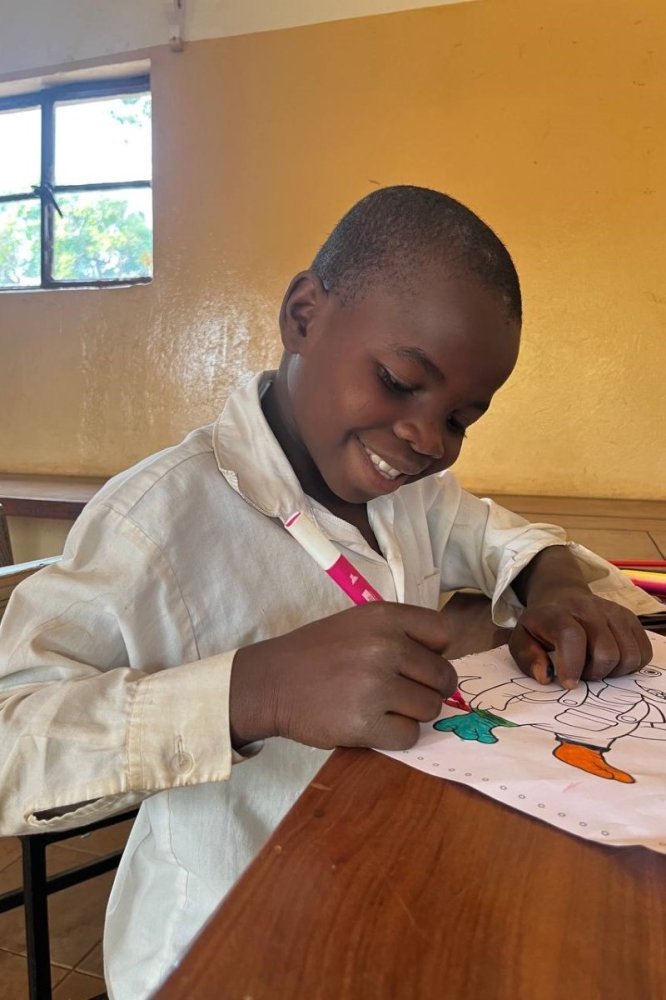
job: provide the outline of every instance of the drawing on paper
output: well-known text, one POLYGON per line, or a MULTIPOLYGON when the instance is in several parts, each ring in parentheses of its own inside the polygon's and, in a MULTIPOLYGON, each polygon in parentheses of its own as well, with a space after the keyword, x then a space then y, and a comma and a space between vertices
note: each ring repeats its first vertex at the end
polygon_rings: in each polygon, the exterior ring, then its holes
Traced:
POLYGON ((438 720, 433 727, 440 732, 452 732, 461 740, 490 744, 498 743, 497 730, 528 726, 552 732, 556 741, 552 754, 558 761, 598 777, 629 784, 636 782, 634 776, 614 766, 606 757, 616 740, 628 737, 666 741, 666 670, 650 664, 633 675, 596 682, 581 682, 572 692, 553 684, 544 687, 533 679, 520 674, 501 684, 479 689, 484 680, 478 676, 460 677, 458 686, 470 700, 456 696, 445 703, 462 713, 438 720), (508 711, 513 719, 497 714, 508 711))

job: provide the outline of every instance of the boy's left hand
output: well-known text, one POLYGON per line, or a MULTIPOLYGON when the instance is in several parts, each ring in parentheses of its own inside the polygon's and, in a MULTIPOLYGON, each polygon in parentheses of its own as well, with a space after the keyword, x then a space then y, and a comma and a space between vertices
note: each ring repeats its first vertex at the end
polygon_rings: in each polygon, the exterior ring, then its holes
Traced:
POLYGON ((509 641, 510 651, 522 671, 544 685, 553 679, 552 662, 557 679, 564 688, 575 688, 581 679, 598 681, 610 676, 620 676, 636 671, 649 662, 652 656, 651 644, 641 624, 632 612, 620 605, 592 594, 582 577, 576 561, 566 548, 558 546, 543 550, 514 582, 514 587, 526 606, 509 641))

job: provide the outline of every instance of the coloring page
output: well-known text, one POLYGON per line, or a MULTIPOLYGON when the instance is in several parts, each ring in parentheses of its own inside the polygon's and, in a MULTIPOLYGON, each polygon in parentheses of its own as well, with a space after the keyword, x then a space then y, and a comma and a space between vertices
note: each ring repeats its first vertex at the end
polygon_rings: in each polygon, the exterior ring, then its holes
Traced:
POLYGON ((454 662, 459 678, 459 693, 445 703, 439 720, 422 726, 420 739, 411 750, 385 754, 420 770, 469 785, 495 799, 577 835, 608 844, 621 845, 640 844, 666 854, 666 637, 648 633, 654 649, 651 663, 632 675, 598 682, 582 682, 571 692, 554 683, 544 686, 520 673, 506 646, 485 653, 468 656, 454 662))

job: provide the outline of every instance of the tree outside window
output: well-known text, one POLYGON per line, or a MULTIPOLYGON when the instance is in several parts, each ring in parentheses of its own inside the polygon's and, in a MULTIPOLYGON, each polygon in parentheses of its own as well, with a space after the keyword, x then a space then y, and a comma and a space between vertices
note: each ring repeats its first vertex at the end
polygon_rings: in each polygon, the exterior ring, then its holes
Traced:
POLYGON ((151 101, 148 76, 90 84, 71 84, 17 97, 0 99, 0 290, 113 285, 146 281, 152 277, 152 204, 151 101))

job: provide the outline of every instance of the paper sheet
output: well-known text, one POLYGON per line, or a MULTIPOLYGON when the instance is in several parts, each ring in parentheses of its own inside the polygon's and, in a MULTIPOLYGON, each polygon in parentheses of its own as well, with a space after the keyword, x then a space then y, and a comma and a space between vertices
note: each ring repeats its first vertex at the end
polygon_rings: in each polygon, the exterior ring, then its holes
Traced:
POLYGON ((411 750, 385 754, 423 771, 471 786, 497 800, 586 839, 614 845, 641 845, 666 854, 666 638, 649 632, 654 654, 650 664, 631 676, 598 682, 583 682, 573 691, 564 691, 556 682, 545 687, 521 674, 506 647, 455 660, 460 690, 471 711, 445 704, 439 720, 423 726, 420 739, 411 750))

